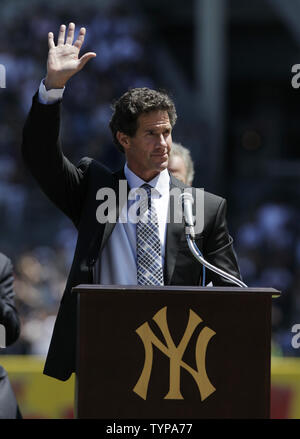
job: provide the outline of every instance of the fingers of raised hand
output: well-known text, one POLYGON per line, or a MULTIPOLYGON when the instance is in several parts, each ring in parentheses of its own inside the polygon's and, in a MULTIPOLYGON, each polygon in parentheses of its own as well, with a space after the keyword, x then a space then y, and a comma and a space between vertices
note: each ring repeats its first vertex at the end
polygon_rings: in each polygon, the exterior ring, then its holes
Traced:
POLYGON ((49 49, 53 48, 55 47, 54 40, 54 36, 52 32, 49 32, 48 35, 48 43, 49 49))
POLYGON ((79 59, 79 67, 81 70, 88 61, 96 56, 96 53, 92 52, 89 52, 85 54, 79 59))
MULTIPOLYGON (((57 46, 60 46, 66 44, 72 45, 74 39, 75 29, 75 25, 74 23, 70 23, 68 27, 67 36, 65 42, 66 26, 63 24, 61 25, 59 31, 58 35, 57 46)), ((76 47, 79 51, 85 39, 86 30, 84 27, 81 27, 78 36, 74 44, 75 48, 76 47)), ((54 36, 52 32, 48 32, 48 43, 49 49, 54 48, 55 46, 54 40, 54 36)))
POLYGON ((84 27, 81 27, 78 36, 74 44, 74 46, 78 48, 79 49, 80 49, 83 43, 85 38, 86 30, 84 27))
POLYGON ((66 44, 68 44, 72 45, 74 37, 75 25, 74 23, 69 23, 67 36, 66 40, 66 44))
POLYGON ((66 27, 65 25, 61 25, 59 31, 57 45, 62 45, 64 44, 65 36, 66 27))

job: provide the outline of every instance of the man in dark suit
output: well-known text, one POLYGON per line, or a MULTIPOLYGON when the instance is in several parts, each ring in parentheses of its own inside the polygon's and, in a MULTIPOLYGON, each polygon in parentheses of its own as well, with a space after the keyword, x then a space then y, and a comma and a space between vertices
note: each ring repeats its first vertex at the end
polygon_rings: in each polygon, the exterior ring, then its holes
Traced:
MULTIPOLYGON (((20 332, 20 323, 18 313, 15 307, 14 299, 15 295, 13 287, 13 270, 11 262, 4 254, 0 253, 0 332, 0 346, 5 347, 13 343, 18 339, 20 332), (1 346, 2 342, 6 346, 1 346), (5 343, 1 340, 4 339, 5 343)), ((12 389, 5 369, 0 364, 0 419, 8 419, 21 418, 21 416, 14 393, 12 389)))
MULTIPOLYGON (((161 267, 164 285, 200 285, 202 268, 190 252, 185 238, 183 221, 176 222, 173 215, 176 210, 171 192, 175 187, 182 192, 187 186, 169 174, 167 169, 169 153, 172 145, 172 128, 176 120, 175 106, 166 94, 144 88, 129 90, 117 101, 110 124, 114 140, 120 150, 125 153, 126 165, 120 172, 112 173, 98 162, 88 158, 82 159, 76 167, 62 154, 59 137, 61 99, 65 83, 97 54, 90 52, 79 58, 79 52, 85 37, 85 29, 81 28, 77 39, 73 45, 75 24, 71 23, 65 36, 66 26, 60 27, 57 45, 55 46, 52 33, 48 34, 49 51, 46 77, 33 99, 33 104, 24 128, 22 152, 25 161, 44 192, 73 222, 78 230, 78 239, 73 262, 57 318, 45 366, 44 373, 65 381, 76 369, 76 298, 70 289, 79 284, 99 283, 104 284, 137 284, 140 267, 138 263, 138 239, 134 221, 120 221, 121 214, 130 212, 130 201, 126 204, 128 194, 147 183, 151 188, 151 205, 157 212, 155 233, 159 234, 160 244, 158 261, 161 267), (116 195, 116 203, 108 205, 108 217, 103 222, 104 212, 104 189, 116 195)), ((204 207, 199 214, 204 216, 203 227, 196 237, 196 242, 208 261, 237 277, 241 277, 226 223, 226 201, 220 197, 204 192, 204 207)), ((210 271, 206 283, 212 281, 214 285, 231 285, 228 281, 210 271)))

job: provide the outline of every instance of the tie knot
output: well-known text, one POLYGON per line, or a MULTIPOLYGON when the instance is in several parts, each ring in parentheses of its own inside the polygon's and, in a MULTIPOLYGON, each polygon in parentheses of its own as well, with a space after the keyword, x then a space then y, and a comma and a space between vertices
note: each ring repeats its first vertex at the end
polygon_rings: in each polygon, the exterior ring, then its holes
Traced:
POLYGON ((140 187, 143 189, 147 192, 148 199, 149 198, 151 198, 151 191, 152 187, 148 184, 144 184, 140 187))

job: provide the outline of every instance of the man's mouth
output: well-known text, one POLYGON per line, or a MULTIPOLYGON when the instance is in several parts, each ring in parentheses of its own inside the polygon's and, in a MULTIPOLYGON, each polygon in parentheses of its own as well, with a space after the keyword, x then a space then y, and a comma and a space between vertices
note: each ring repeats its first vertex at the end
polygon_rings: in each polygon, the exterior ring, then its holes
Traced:
POLYGON ((156 157, 167 158, 168 156, 167 152, 166 152, 162 154, 152 154, 152 156, 156 157))

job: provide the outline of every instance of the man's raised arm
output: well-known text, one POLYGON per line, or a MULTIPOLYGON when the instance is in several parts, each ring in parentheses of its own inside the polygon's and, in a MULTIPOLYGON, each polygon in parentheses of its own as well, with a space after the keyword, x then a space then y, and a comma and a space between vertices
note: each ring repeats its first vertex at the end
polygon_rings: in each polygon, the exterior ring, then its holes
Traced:
MULTIPOLYGON (((24 127, 23 134, 22 154, 25 162, 36 179, 44 192, 57 206, 77 224, 80 216, 84 187, 83 180, 89 161, 83 161, 79 167, 74 166, 63 154, 60 145, 59 137, 60 125, 60 102, 52 99, 53 105, 44 105, 43 100, 39 99, 37 93, 33 100, 33 104, 24 127)), ((88 52, 79 58, 79 53, 85 37, 86 32, 85 28, 81 28, 77 38, 73 45, 75 27, 74 23, 69 23, 67 35, 65 25, 61 25, 58 36, 57 45, 55 45, 52 31, 48 35, 49 48, 47 64, 47 73, 44 84, 48 92, 63 88, 69 79, 83 68, 87 61, 97 55, 92 52, 88 52)))

